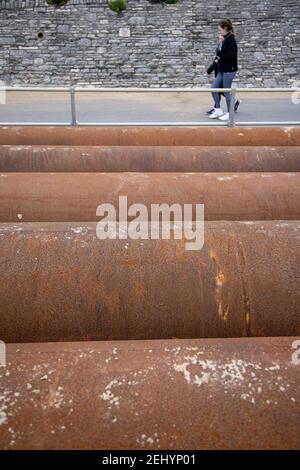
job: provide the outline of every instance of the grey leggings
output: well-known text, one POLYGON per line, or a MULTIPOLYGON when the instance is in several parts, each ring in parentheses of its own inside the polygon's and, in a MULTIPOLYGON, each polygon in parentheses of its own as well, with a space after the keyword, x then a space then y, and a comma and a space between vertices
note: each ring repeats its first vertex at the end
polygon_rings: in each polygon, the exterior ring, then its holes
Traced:
MULTIPOLYGON (((234 77, 235 79, 236 72, 219 72, 214 81, 212 85, 212 88, 221 88, 219 87, 227 88, 231 88, 234 77)), ((213 92, 212 95, 214 100, 215 106, 215 108, 220 108, 220 96, 218 92, 213 92)), ((229 92, 224 92, 225 97, 227 105, 228 113, 230 109, 231 95, 229 92)))

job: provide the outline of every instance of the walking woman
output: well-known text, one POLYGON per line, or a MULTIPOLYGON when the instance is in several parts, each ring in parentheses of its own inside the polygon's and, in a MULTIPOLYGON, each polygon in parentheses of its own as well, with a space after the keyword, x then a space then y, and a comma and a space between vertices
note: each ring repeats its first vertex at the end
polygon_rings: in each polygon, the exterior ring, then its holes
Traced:
MULTIPOLYGON (((207 69, 207 74, 210 75, 214 72, 214 76, 217 77, 219 70, 218 65, 215 61, 216 57, 217 59, 218 54, 221 49, 223 40, 224 40, 223 36, 219 35, 219 39, 217 48, 216 49, 215 56, 213 62, 207 69)), ((241 99, 236 99, 235 102, 234 107, 234 111, 237 112, 239 108, 241 103, 241 99)), ((205 115, 209 115, 214 112, 215 108, 213 106, 213 108, 207 111, 205 115)), ((220 103, 223 96, 225 99, 225 97, 224 93, 220 92, 219 94, 220 100, 220 103)))
MULTIPOLYGON (((212 88, 231 88, 233 80, 238 69, 238 49, 233 30, 233 26, 231 20, 227 19, 219 22, 218 30, 219 34, 224 38, 220 46, 215 61, 218 67, 218 73, 212 85, 212 88)), ((220 95, 217 91, 212 93, 214 101, 214 111, 209 116, 210 119, 214 119, 218 118, 223 121, 229 120, 229 115, 231 98, 231 94, 228 92, 224 92, 226 101, 227 109, 225 114, 221 108, 220 101, 220 95)))

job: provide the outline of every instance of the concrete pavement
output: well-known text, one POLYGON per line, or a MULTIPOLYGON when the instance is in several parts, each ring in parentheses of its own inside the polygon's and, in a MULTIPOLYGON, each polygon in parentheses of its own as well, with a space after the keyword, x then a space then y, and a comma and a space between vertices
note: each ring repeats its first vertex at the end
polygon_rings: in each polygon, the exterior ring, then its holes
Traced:
MULTIPOLYGON (((133 122, 137 123, 152 122, 157 123, 164 122, 209 122, 213 125, 214 121, 208 119, 205 113, 212 105, 212 100, 209 93, 160 93, 156 91, 152 93, 114 92, 89 93, 85 92, 76 93, 76 99, 77 121, 82 122, 106 123, 115 122, 133 122)), ((25 92, 6 92, 6 104, 0 104, 0 124, 4 122, 32 122, 41 123, 46 122, 61 123, 71 121, 70 99, 67 93, 25 92)), ((238 96, 242 101, 240 109, 236 116, 237 122, 278 121, 300 121, 300 104, 293 104, 291 93, 253 93, 242 93, 238 96)), ((226 109, 224 100, 222 109, 226 109)))

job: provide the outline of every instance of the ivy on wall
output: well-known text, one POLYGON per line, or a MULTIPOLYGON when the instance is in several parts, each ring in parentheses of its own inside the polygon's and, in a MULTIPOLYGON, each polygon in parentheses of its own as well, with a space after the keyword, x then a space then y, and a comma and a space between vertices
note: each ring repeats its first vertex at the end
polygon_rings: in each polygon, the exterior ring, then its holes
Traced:
MULTIPOLYGON (((117 13, 121 13, 122 11, 126 9, 127 4, 127 0, 108 0, 108 5, 111 10, 117 13)), ((70 0, 46 0, 49 5, 52 5, 58 7, 65 5, 70 0)), ((151 3, 162 3, 171 4, 175 4, 180 0, 147 0, 151 3)))
POLYGON ((117 13, 121 13, 122 11, 126 9, 127 3, 126 5, 126 0, 109 0, 108 3, 109 6, 111 10, 117 13))
POLYGON ((62 6, 66 4, 67 2, 68 4, 68 0, 46 0, 49 5, 60 6, 62 6))
MULTIPOLYGON (((111 10, 117 12, 115 13, 120 13, 124 10, 126 9, 127 4, 126 0, 108 0, 108 3, 111 10)), ((151 3, 159 3, 174 4, 178 3, 179 0, 147 0, 151 3)))

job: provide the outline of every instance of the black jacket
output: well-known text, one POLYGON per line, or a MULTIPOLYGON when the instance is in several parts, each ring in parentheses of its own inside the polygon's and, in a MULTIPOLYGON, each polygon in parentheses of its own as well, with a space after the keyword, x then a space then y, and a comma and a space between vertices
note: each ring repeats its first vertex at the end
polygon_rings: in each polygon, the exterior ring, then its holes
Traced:
POLYGON ((216 54, 214 60, 214 61, 207 69, 207 74, 209 74, 210 75, 213 71, 216 77, 219 71, 219 67, 217 63, 215 61, 218 57, 219 49, 219 45, 216 49, 216 54))
POLYGON ((220 72, 236 72, 238 69, 238 47, 233 33, 228 33, 224 38, 222 45, 222 49, 218 53, 217 57, 219 58, 218 64, 220 72))

